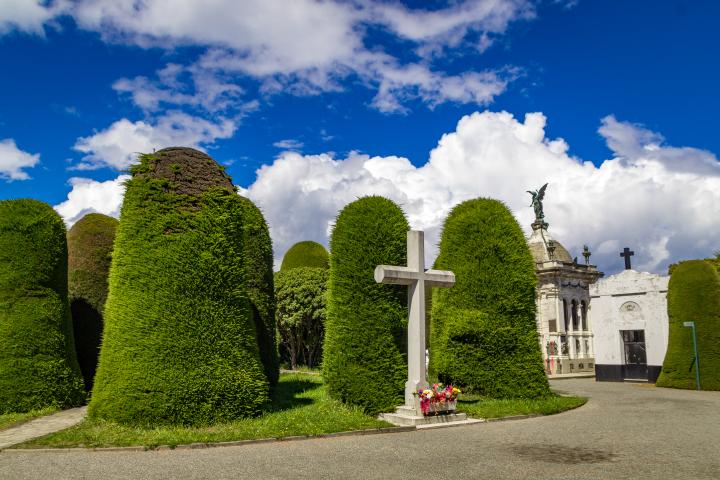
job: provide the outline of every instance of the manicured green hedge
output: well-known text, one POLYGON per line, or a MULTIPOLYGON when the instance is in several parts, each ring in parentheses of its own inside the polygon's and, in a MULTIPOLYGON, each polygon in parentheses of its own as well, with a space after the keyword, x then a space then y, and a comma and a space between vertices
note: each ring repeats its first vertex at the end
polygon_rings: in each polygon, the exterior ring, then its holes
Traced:
POLYGON ((282 270, 275 275, 275 294, 277 302, 276 318, 280 339, 281 358, 294 369, 299 365, 310 367, 317 367, 322 359, 322 351, 324 336, 324 327, 326 319, 326 297, 328 277, 328 270, 324 268, 298 267, 287 270, 282 270))
POLYGON ((362 198, 346 206, 339 214, 330 242, 330 275, 324 352, 323 375, 332 396, 345 402, 363 407, 370 414, 390 410, 403 403, 404 384, 407 376, 406 344, 407 314, 407 286, 376 284, 373 271, 378 264, 406 265, 406 237, 409 227, 401 209, 391 201, 381 197, 373 196, 362 198))
POLYGON ((78 361, 83 375, 86 390, 91 391, 97 366, 103 327, 103 312, 108 290, 108 276, 115 233, 118 223, 116 219, 97 213, 91 213, 79 220, 68 232, 68 285, 75 343, 78 361))
POLYGON ((82 378, 76 359, 68 300, 67 277, 67 254, 66 231, 62 219, 49 205, 35 200, 0 200, 0 413, 23 412, 50 406, 67 407, 81 404, 85 397, 82 378))
POLYGON ((303 241, 295 244, 287 251, 282 261, 281 270, 287 270, 300 267, 314 267, 327 269, 329 266, 329 258, 327 250, 319 243, 312 241, 303 241))
POLYGON ((720 279, 714 261, 694 260, 678 263, 673 269, 669 284, 668 293, 669 338, 668 346, 661 373, 657 381, 657 386, 690 389, 696 389, 696 376, 692 335, 692 329, 683 326, 683 322, 694 321, 695 324, 700 362, 700 380, 702 390, 720 390, 720 279))
POLYGON ((263 214, 252 201, 244 197, 240 197, 243 208, 244 251, 245 273, 247 284, 247 290, 250 301, 253 319, 256 329, 260 355, 271 390, 277 384, 279 377, 279 360, 276 336, 275 302, 274 289, 273 254, 272 243, 267 225, 263 214))
POLYGON ((236 193, 229 178, 215 161, 203 153, 188 148, 171 148, 140 157, 140 163, 131 168, 132 177, 128 182, 115 242, 110 277, 110 290, 105 309, 105 329, 98 370, 89 408, 89 416, 132 424, 206 424, 257 414, 268 399, 268 384, 259 350, 248 292, 249 286, 244 258, 247 254, 245 221, 248 206, 236 193))
POLYGON ((457 283, 453 288, 433 289, 430 337, 430 375, 444 382, 456 384, 467 391, 497 398, 537 398, 550 394, 549 386, 543 370, 540 347, 537 338, 535 314, 535 295, 536 279, 533 261, 521 229, 512 214, 501 202, 490 199, 474 199, 462 203, 453 208, 445 222, 440 244, 440 252, 435 264, 436 269, 454 271, 457 283))

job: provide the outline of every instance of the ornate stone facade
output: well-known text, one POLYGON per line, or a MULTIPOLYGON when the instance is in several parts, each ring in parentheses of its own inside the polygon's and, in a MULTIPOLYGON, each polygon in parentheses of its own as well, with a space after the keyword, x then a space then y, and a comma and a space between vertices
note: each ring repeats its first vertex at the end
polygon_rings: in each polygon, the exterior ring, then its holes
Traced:
POLYGON ((533 256, 538 280, 536 292, 537 314, 537 327, 546 373, 551 376, 594 372, 595 358, 592 328, 589 315, 590 301, 589 286, 598 280, 603 274, 593 265, 589 263, 590 252, 586 250, 583 264, 578 263, 561 244, 552 238, 548 232, 548 224, 542 221, 535 221, 532 225, 533 232, 527 242, 533 256))

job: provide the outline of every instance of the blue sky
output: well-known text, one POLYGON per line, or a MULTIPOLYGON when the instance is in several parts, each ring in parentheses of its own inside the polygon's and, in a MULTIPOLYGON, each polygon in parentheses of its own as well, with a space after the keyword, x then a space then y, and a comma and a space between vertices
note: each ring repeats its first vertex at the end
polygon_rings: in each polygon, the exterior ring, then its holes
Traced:
POLYGON ((119 214, 121 174, 137 151, 183 144, 202 148, 227 167, 234 180, 267 214, 278 258, 294 242, 310 238, 325 243, 336 211, 359 194, 385 194, 403 205, 413 227, 428 230, 431 254, 444 216, 454 203, 476 196, 491 196, 506 201, 526 229, 532 216, 526 191, 550 181, 546 210, 552 233, 576 255, 583 244, 590 244, 600 267, 610 273, 623 267, 617 249, 628 244, 636 251, 639 268, 661 273, 671 261, 709 255, 720 248, 718 207, 720 138, 713 119, 720 108, 719 30, 720 6, 717 2, 644 1, 624 2, 498 0, 467 2, 298 1, 293 3, 216 1, 214 9, 189 0, 149 0, 135 6, 107 0, 49 1, 11 0, 0 7, 0 199, 33 197, 54 205, 70 224, 88 211, 119 214))

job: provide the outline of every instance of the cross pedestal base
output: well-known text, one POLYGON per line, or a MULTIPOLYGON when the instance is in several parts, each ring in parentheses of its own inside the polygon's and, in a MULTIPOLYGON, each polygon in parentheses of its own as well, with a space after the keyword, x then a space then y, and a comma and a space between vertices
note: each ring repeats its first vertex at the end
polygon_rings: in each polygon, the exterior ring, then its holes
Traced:
POLYGON ((446 424, 458 422, 468 423, 468 419, 466 413, 453 413, 437 415, 426 415, 418 414, 416 408, 409 406, 402 406, 397 408, 394 413, 382 413, 379 418, 392 424, 398 426, 418 426, 438 424, 446 424))

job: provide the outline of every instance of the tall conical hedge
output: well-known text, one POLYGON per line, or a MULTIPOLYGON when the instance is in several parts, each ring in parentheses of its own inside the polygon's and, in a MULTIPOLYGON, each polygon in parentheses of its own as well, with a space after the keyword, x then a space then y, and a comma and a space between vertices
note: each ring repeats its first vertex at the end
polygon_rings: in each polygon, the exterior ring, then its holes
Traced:
POLYGON ((327 287, 329 270, 324 268, 299 267, 281 271, 275 274, 276 319, 280 342, 279 346, 282 360, 288 363, 291 369, 296 369, 298 365, 304 365, 312 368, 317 367, 322 360, 322 351, 325 334, 327 287))
POLYGON ((268 398, 268 382, 261 359, 248 291, 249 283, 246 266, 246 204, 236 193, 229 178, 215 161, 201 152, 186 148, 169 148, 140 158, 140 163, 131 168, 132 178, 128 181, 115 242, 110 277, 110 290, 105 309, 105 328, 98 369, 89 409, 89 416, 125 423, 199 425, 257 414, 268 398))
POLYGON ((657 386, 689 389, 696 389, 696 372, 694 364, 694 352, 691 328, 682 326, 684 322, 694 321, 695 325, 700 363, 700 381, 702 390, 720 390, 720 278, 713 261, 699 260, 690 260, 675 265, 670 278, 667 297, 669 322, 669 335, 668 346, 661 373, 657 381, 657 386))
POLYGON ((117 219, 96 213, 90 213, 79 220, 68 232, 68 285, 76 352, 81 371, 83 375, 86 390, 91 391, 97 366, 103 327, 103 313, 108 291, 108 276, 115 233, 118 223, 117 219))
POLYGON ((245 269, 248 295, 251 303, 251 310, 254 324, 256 328, 260 355, 271 389, 276 386, 279 376, 279 359, 276 333, 273 258, 272 243, 267 225, 262 213, 252 201, 244 197, 239 197, 244 210, 243 216, 245 269))
POLYGON ((403 403, 404 384, 407 376, 406 339, 407 317, 407 287, 377 284, 374 279, 374 269, 378 264, 406 265, 406 237, 409 227, 401 209, 391 201, 382 197, 374 196, 362 198, 346 206, 339 214, 331 238, 330 274, 324 352, 323 375, 331 396, 347 403, 361 406, 368 414, 390 410, 403 403))
POLYGON ((68 300, 67 277, 67 248, 65 227, 59 215, 47 204, 33 200, 0 200, 0 413, 23 412, 48 406, 67 407, 81 404, 84 400, 83 380, 76 360, 68 300))
POLYGON ((303 267, 328 268, 329 264, 329 256, 327 250, 319 243, 312 241, 303 241, 295 244, 288 250, 283 258, 281 267, 281 271, 285 271, 294 268, 303 267))
POLYGON ((469 391, 497 398, 536 398, 549 394, 549 385, 544 373, 535 322, 535 292, 536 280, 533 261, 521 229, 511 213, 501 202, 490 199, 474 199, 462 203, 453 208, 445 222, 441 238, 439 255, 434 268, 454 271, 457 281, 453 288, 433 290, 430 343, 430 374, 442 381, 458 385, 469 391))
POLYGON ((280 358, 294 369, 300 364, 310 367, 317 366, 322 359, 322 347, 324 339, 324 330, 327 283, 329 264, 329 254, 323 245, 313 241, 302 241, 295 244, 285 253, 280 270, 276 275, 276 283, 280 281, 280 286, 276 288, 276 296, 279 310, 276 315, 279 335, 280 358))

